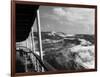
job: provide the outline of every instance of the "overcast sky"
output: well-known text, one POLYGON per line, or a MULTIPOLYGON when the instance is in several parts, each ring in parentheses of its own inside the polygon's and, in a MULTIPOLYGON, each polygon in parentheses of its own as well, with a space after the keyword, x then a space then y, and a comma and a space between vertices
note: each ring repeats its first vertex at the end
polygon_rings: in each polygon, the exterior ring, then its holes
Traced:
POLYGON ((95 10, 93 9, 85 8, 69 7, 62 7, 46 6, 40 6, 39 8, 40 12, 40 16, 41 28, 42 31, 48 31, 63 32, 69 34, 94 34, 94 23, 95 25, 94 20, 95 19, 94 16, 95 10))

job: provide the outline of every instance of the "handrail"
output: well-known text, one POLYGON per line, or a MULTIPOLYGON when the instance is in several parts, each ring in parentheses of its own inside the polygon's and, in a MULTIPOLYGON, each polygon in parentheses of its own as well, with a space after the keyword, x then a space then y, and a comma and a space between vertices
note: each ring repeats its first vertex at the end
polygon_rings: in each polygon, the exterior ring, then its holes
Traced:
POLYGON ((55 71, 57 70, 46 61, 45 60, 41 61, 40 57, 38 55, 31 51, 32 50, 24 46, 18 46, 15 48, 23 49, 24 49, 24 48, 28 50, 28 51, 25 52, 25 51, 22 52, 28 53, 32 53, 35 57, 37 61, 38 59, 38 61, 40 64, 44 69, 44 71, 55 71))

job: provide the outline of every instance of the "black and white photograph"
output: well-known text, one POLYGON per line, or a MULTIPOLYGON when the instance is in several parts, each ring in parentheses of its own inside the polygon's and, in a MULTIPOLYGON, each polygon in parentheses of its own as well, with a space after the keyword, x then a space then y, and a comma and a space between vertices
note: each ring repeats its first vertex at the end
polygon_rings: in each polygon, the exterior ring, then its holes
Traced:
POLYGON ((62 71, 78 71, 82 70, 95 69, 96 62, 95 49, 96 42, 95 31, 96 30, 95 27, 95 8, 74 7, 73 6, 67 7, 67 5, 65 6, 57 6, 29 4, 16 4, 16 13, 15 17, 16 31, 16 59, 16 65, 15 67, 16 73, 23 73, 34 72, 32 73, 39 72, 46 72, 53 71, 51 72, 62 71))

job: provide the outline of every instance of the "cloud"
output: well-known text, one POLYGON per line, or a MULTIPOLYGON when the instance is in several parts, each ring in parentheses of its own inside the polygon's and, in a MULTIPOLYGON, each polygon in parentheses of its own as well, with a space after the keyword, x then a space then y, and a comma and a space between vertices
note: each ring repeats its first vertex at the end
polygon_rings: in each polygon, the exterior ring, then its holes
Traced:
MULTIPOLYGON (((81 30, 81 33, 92 33, 90 32, 94 33, 94 22, 95 24, 94 19, 94 13, 95 13, 94 9, 85 8, 81 8, 67 7, 69 8, 65 7, 47 7, 43 10, 42 8, 43 13, 40 14, 42 15, 40 15, 42 19, 41 20, 41 21, 45 20, 46 21, 45 23, 49 24, 47 23, 52 24, 53 26, 54 29, 54 27, 56 28, 58 27, 59 28, 65 29, 69 30, 69 34, 71 30, 74 30, 78 32, 76 33, 80 32, 81 30), (79 31, 78 30, 79 28, 79 31)), ((50 24, 50 27, 47 28, 49 28, 52 27, 50 24)), ((68 32, 66 30, 64 31, 68 32)), ((58 30, 57 28, 56 31, 57 30, 58 30)), ((59 29, 60 30, 62 29, 59 29)))
POLYGON ((67 23, 65 24, 72 23, 73 23, 74 27, 76 23, 76 27, 78 24, 85 25, 91 24, 89 26, 95 25, 93 24, 94 22, 93 23, 94 19, 94 11, 93 13, 94 10, 93 9, 79 8, 53 8, 53 11, 56 16, 57 18, 58 16, 59 22, 59 23, 63 24, 67 23))
POLYGON ((87 20, 91 21, 93 18, 93 13, 94 15, 93 10, 93 9, 79 8, 67 8, 61 7, 63 8, 59 7, 55 7, 57 8, 53 8, 53 13, 57 16, 55 17, 59 17, 61 19, 65 19, 66 21, 66 19, 70 21, 75 21, 82 20, 86 20, 87 22, 87 20), (62 17, 61 18, 61 16, 62 16, 62 17))
POLYGON ((65 16, 66 15, 66 11, 62 8, 58 7, 57 8, 53 8, 53 12, 58 15, 61 16, 65 16))

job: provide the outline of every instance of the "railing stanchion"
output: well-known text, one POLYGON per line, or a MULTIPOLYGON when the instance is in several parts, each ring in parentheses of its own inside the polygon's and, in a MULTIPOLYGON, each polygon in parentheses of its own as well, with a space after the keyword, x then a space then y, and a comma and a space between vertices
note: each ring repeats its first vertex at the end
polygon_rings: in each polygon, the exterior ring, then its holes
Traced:
MULTIPOLYGON (((39 38, 39 52, 41 61, 43 62, 43 55, 42 46, 42 42, 41 31, 40 20, 39 9, 37 11, 37 26, 39 38)), ((44 72, 44 68, 42 67, 41 66, 42 72, 44 72)))

